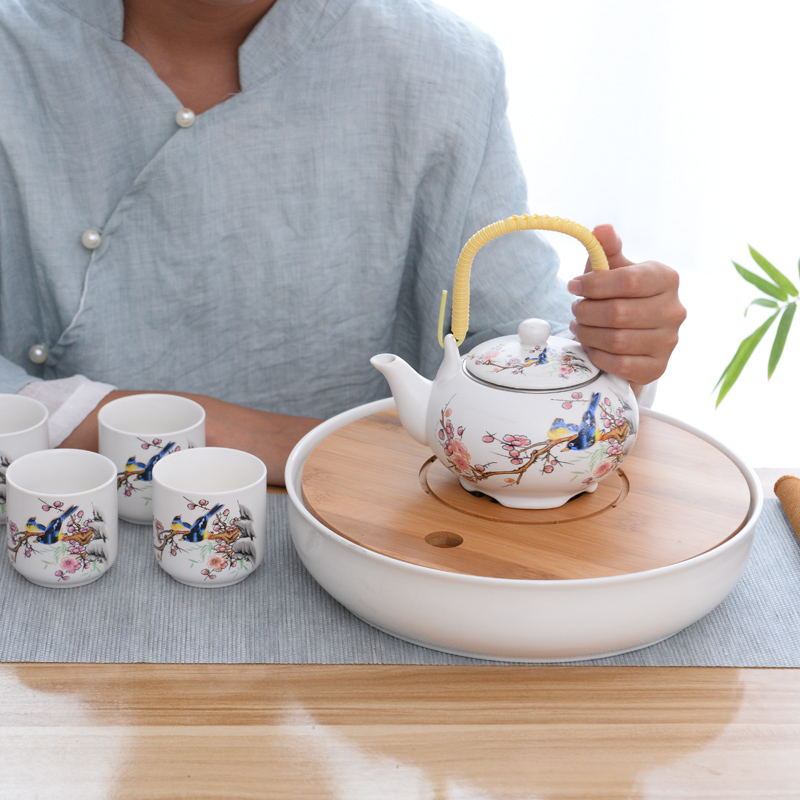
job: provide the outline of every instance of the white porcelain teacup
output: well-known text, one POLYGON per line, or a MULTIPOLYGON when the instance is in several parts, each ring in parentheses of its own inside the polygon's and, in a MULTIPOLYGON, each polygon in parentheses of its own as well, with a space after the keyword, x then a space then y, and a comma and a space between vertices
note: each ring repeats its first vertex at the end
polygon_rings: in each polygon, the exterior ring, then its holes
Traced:
POLYGON ((5 508, 6 502, 6 470, 13 460, 28 453, 50 448, 47 424, 48 420, 48 409, 37 400, 16 394, 0 394, 0 524, 4 523, 6 516, 5 508))
POLYGON ((267 522, 267 468, 261 460, 250 454, 236 449, 207 447, 182 451, 158 463, 153 470, 154 490, 154 514, 153 529, 155 554, 162 569, 181 583, 197 587, 218 587, 237 583, 249 576, 264 558, 267 522))
POLYGON ((134 394, 115 400, 103 406, 98 413, 99 451, 113 461, 117 468, 117 482, 119 494, 119 515, 122 519, 139 524, 151 524, 153 518, 152 499, 153 495, 152 472, 155 465, 164 457, 189 448, 197 448, 205 446, 205 412, 202 406, 190 399, 175 394, 134 394))
POLYGON ((110 460, 97 453, 81 450, 59 449, 33 452, 14 460, 7 469, 7 551, 14 568, 27 579, 41 586, 63 588, 84 585, 100 578, 113 564, 117 557, 118 539, 116 468, 110 460))

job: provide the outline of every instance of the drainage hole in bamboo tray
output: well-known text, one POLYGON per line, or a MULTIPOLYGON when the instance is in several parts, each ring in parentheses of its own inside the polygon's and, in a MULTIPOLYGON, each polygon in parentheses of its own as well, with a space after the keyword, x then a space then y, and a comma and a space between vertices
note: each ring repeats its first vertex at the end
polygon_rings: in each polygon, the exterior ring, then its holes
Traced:
POLYGON ((425 541, 430 545, 440 548, 451 548, 459 546, 464 542, 463 537, 456 533, 447 531, 436 531, 425 536, 425 541))

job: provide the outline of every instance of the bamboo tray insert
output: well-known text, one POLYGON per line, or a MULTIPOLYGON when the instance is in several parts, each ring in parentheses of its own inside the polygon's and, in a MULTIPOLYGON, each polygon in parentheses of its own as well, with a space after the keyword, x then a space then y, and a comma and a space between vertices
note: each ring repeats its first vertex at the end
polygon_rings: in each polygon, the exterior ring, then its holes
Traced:
POLYGON ((743 527, 749 514, 750 494, 744 475, 722 451, 700 437, 673 424, 642 414, 636 446, 621 468, 601 482, 594 493, 581 495, 556 510, 524 510, 507 508, 486 497, 469 494, 427 448, 411 438, 402 427, 393 408, 347 424, 324 439, 309 456, 304 467, 302 483, 305 506, 329 529, 365 548, 396 559, 432 569, 484 577, 545 580, 597 578, 648 570, 690 559, 719 545, 743 527))

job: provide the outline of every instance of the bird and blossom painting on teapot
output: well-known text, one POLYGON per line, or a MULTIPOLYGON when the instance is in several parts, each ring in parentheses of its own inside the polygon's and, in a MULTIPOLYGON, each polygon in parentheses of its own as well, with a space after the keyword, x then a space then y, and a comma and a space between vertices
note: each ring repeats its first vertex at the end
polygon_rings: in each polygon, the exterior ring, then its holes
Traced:
POLYGON ((468 278, 472 257, 485 242, 510 231, 535 228, 558 230, 574 236, 586 245, 594 268, 608 268, 601 246, 587 229, 560 218, 523 216, 502 221, 479 231, 464 247, 456 271, 453 305, 453 332, 442 339, 444 358, 434 381, 427 380, 396 355, 375 355, 370 362, 386 376, 394 397, 400 421, 412 437, 427 445, 467 490, 482 492, 508 507, 537 509, 559 507, 578 494, 596 489, 598 482, 616 470, 633 448, 638 428, 638 405, 628 382, 595 368, 578 341, 551 335, 549 323, 536 319, 522 321, 516 335, 502 337, 480 344, 462 358, 458 346, 467 333, 468 311, 464 312, 464 285, 468 296, 468 278))

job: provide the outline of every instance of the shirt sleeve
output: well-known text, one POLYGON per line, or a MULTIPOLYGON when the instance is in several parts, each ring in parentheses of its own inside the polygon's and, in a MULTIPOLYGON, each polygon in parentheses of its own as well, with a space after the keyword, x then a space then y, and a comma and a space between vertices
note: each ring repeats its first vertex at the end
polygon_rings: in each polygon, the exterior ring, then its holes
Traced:
POLYGON ((40 379, 31 375, 18 365, 3 356, 0 356, 0 393, 11 394, 18 393, 21 388, 32 381, 37 381, 40 379))
POLYGON ((22 387, 18 394, 34 398, 46 405, 49 415, 48 424, 51 447, 58 447, 78 426, 108 393, 116 388, 111 385, 90 380, 81 374, 67 378, 50 380, 33 380, 22 387))

